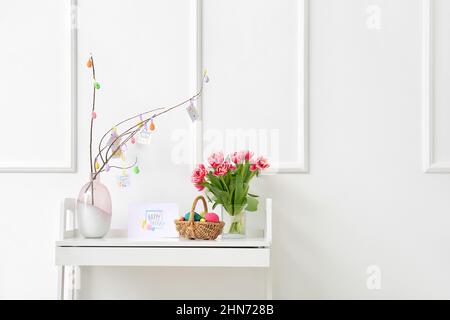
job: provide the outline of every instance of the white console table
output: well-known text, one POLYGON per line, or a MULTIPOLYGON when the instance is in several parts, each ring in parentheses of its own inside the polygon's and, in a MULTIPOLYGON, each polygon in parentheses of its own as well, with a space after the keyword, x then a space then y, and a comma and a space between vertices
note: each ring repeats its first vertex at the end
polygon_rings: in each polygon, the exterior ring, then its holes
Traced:
MULTIPOLYGON (((57 295, 58 299, 64 299, 65 273, 66 266, 146 266, 150 267, 163 266, 191 267, 195 266, 204 267, 253 267, 266 269, 266 295, 267 299, 272 299, 272 280, 270 268, 271 234, 271 210, 272 206, 271 199, 266 200, 266 214, 267 220, 264 238, 228 239, 219 239, 210 241, 204 240, 188 240, 176 238, 166 238, 147 240, 138 240, 126 238, 126 230, 111 230, 105 238, 99 239, 85 239, 79 235, 75 225, 75 199, 65 199, 62 206, 61 215, 61 225, 60 240, 55 242, 55 258, 58 269, 58 282, 57 295)), ((72 299, 76 298, 72 294, 72 299)))

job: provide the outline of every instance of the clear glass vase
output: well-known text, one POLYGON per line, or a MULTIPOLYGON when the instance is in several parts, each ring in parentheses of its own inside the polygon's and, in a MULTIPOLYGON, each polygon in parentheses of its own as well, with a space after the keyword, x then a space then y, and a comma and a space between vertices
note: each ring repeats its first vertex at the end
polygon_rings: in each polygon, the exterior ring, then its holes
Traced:
POLYGON ((222 237, 225 238, 246 238, 246 212, 245 207, 241 207, 237 208, 237 207, 228 208, 222 207, 222 218, 225 223, 224 229, 222 237))
POLYGON ((92 181, 92 179, 83 186, 80 191, 77 202, 77 214, 78 228, 82 236, 86 238, 101 238, 105 236, 110 229, 112 214, 112 208, 111 197, 108 188, 100 182, 100 175, 97 175, 92 181))

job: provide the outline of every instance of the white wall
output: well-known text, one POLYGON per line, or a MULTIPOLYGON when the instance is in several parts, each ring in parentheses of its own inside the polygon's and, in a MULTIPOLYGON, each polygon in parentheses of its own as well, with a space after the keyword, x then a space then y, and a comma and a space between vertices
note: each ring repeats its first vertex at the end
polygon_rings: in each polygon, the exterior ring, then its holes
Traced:
MULTIPOLYGON (((310 8, 310 173, 262 177, 255 185, 256 192, 274 199, 274 243, 273 254, 275 298, 450 298, 448 271, 450 188, 449 175, 422 173, 421 122, 421 77, 422 23, 421 0, 311 0, 310 8), (366 29, 366 9, 369 4, 381 7, 381 27, 379 31, 366 29), (368 290, 366 269, 370 264, 381 267, 381 290, 368 290)), ((148 3, 148 29, 137 28, 137 33, 132 37, 118 26, 106 23, 123 11, 137 15, 145 13, 133 11, 132 1, 123 2, 119 11, 118 1, 109 2, 108 9, 95 16, 82 16, 80 55, 91 50, 97 55, 98 77, 103 86, 100 93, 98 122, 104 124, 149 105, 175 102, 190 93, 190 57, 182 47, 189 47, 189 20, 175 6, 188 6, 182 1, 168 1, 157 6, 148 3), (170 16, 164 30, 173 41, 165 41, 160 29, 151 28, 153 23, 164 23, 163 14, 170 16), (142 65, 134 65, 124 57, 148 57, 142 65), (167 69, 167 77, 153 78, 151 72, 160 73, 167 69), (179 49, 169 54, 164 50, 178 45, 179 49), (113 28, 114 37, 108 37, 108 28, 113 28)), ((79 73, 79 172, 75 174, 1 174, 0 254, 0 298, 55 298, 56 271, 54 266, 53 243, 55 239, 59 198, 76 195, 87 174, 87 127, 89 92, 83 85, 90 78, 83 67, 79 73)), ((90 268, 83 270, 82 297, 183 298, 194 278, 208 286, 209 279, 220 280, 218 292, 209 284, 206 292, 198 290, 192 298, 263 298, 262 273, 247 270, 155 269, 116 269, 90 268)), ((138 200, 178 201, 181 206, 188 207, 194 193, 189 182, 188 165, 175 166, 164 164, 170 161, 170 126, 189 129, 184 115, 173 114, 156 124, 161 132, 160 140, 142 152, 142 174, 134 179, 132 188, 125 191, 115 188, 114 176, 103 179, 110 187, 114 202, 114 227, 126 226, 126 203, 138 200), (178 181, 176 193, 170 181, 178 181)), ((138 20, 130 17, 123 20, 131 29, 138 20)), ((89 2, 80 0, 81 9, 89 2)), ((92 6, 107 2, 96 0, 92 6)))

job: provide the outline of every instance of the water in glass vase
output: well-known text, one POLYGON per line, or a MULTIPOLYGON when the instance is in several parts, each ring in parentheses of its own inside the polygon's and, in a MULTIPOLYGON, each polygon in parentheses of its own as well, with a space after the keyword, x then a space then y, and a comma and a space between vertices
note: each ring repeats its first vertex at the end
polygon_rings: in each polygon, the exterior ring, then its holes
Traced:
POLYGON ((245 208, 229 208, 229 212, 226 208, 223 208, 222 214, 225 225, 224 229, 223 238, 245 238, 246 234, 246 212, 245 208))

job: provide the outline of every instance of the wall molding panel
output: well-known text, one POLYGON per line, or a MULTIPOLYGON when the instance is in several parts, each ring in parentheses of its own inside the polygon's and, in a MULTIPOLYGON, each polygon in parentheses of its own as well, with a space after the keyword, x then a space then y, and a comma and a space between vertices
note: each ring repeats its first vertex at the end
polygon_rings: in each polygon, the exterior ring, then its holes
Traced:
MULTIPOLYGON (((195 78, 194 76, 192 86, 191 92, 198 92, 202 85, 204 68, 202 60, 203 48, 202 34, 203 28, 202 26, 203 22, 203 0, 191 0, 192 29, 194 31, 192 34, 192 52, 194 52, 192 64, 194 67, 195 78)), ((192 125, 192 164, 193 167, 202 162, 203 146, 203 95, 200 95, 196 102, 196 107, 201 117, 192 125)))
POLYGON ((0 4, 0 10, 7 11, 0 32, 5 50, 0 53, 1 60, 5 62, 1 67, 7 78, 0 76, 0 84, 4 90, 0 100, 3 121, 0 121, 1 131, 8 137, 3 148, 3 154, 0 153, 0 172, 76 172, 77 157, 77 0, 51 1, 53 0, 29 1, 22 1, 0 4), (48 16, 48 19, 38 19, 43 16, 48 16), (30 23, 34 28, 26 28, 30 23))
POLYGON ((423 30, 422 75, 422 94, 423 122, 422 126, 423 132, 423 170, 427 173, 450 173, 450 159, 447 161, 441 161, 437 159, 435 154, 436 148, 436 127, 435 118, 436 114, 435 97, 435 60, 434 56, 435 52, 435 0, 423 0, 423 30))
MULTIPOLYGON (((297 55, 297 104, 293 118, 297 119, 298 125, 292 134, 296 141, 293 145, 295 148, 295 156, 288 160, 280 159, 276 168, 267 173, 307 173, 309 170, 309 112, 308 108, 309 98, 309 78, 308 74, 309 64, 309 15, 308 0, 299 0, 297 14, 297 28, 298 41, 296 45, 297 55)), ((205 41, 205 19, 213 19, 205 16, 205 3, 201 0, 193 0, 192 14, 196 17, 196 30, 192 42, 196 52, 194 64, 197 69, 196 73, 197 75, 193 85, 193 89, 200 89, 204 68, 210 68, 205 63, 205 49, 209 50, 208 45, 205 41)), ((213 103, 205 102, 205 95, 197 101, 197 105, 200 115, 200 120, 193 124, 193 165, 205 161, 205 125, 208 124, 208 119, 205 115, 205 108, 213 108, 217 106, 213 103)), ((210 70, 211 86, 215 84, 214 75, 214 70, 210 70)), ((208 95, 216 89, 207 88, 208 92, 206 94, 208 95)), ((250 122, 249 126, 256 125, 250 122)), ((234 6, 230 2, 229 6, 234 6)))

